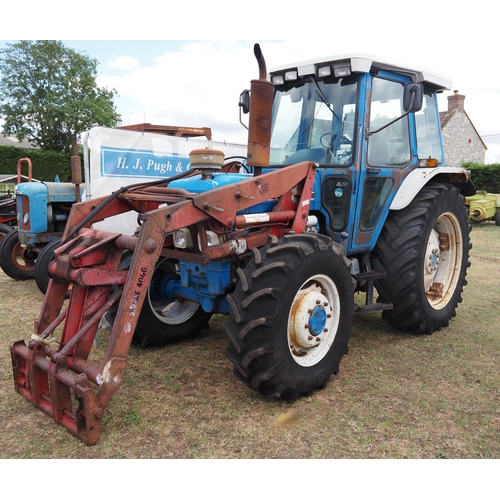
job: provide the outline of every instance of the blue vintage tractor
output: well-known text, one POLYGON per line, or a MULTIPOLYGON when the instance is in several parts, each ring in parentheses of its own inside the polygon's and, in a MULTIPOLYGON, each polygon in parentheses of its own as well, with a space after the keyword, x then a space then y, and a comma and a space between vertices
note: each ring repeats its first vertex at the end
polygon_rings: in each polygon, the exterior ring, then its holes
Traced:
POLYGON ((36 278, 38 287, 44 292, 49 280, 46 265, 40 268, 43 272, 36 273, 36 261, 45 254, 51 261, 53 254, 53 250, 57 247, 62 235, 72 206, 77 201, 78 193, 74 183, 49 182, 27 182, 16 185, 15 192, 17 209, 17 227, 5 234, 0 245, 0 260, 4 273, 16 280, 24 280, 36 278))
POLYGON ((291 401, 325 386, 346 353, 355 311, 380 311, 389 324, 412 333, 431 333, 447 326, 459 306, 469 264, 470 228, 464 197, 476 193, 467 170, 445 166, 436 94, 452 86, 446 78, 419 68, 408 67, 365 55, 320 59, 281 67, 268 73, 259 47, 255 47, 260 75, 241 96, 240 110, 249 113, 247 161, 224 162, 223 151, 206 149, 192 151, 190 170, 170 178, 126 187, 110 195, 73 206, 61 243, 49 268, 52 279, 29 346, 21 340, 11 346, 16 390, 89 445, 96 443, 105 408, 123 381, 130 343, 159 346, 193 336, 206 327, 213 314, 226 314, 227 356, 233 364, 235 377, 263 396, 291 401), (141 229, 133 236, 95 229, 92 224, 129 211, 137 211, 141 229), (112 329, 104 358, 95 363, 89 357, 101 318, 108 315, 112 329), (365 294, 365 303, 357 308, 354 292, 365 294))

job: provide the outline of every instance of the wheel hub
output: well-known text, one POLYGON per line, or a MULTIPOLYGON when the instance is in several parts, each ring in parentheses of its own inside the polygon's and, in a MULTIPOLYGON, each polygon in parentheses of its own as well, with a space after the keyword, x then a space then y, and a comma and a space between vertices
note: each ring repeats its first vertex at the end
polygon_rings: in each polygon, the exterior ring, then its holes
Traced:
POLYGON ((439 248, 432 248, 429 253, 428 256, 426 264, 426 270, 427 274, 431 274, 437 271, 439 265, 440 259, 440 255, 439 248))
POLYGON ((309 325, 309 330, 313 336, 317 336, 324 328, 326 323, 327 315, 324 305, 316 305, 311 314, 309 318, 308 327, 309 325))
POLYGON ((433 230, 429 238, 426 251, 425 264, 425 273, 428 275, 435 275, 440 263, 440 254, 439 239, 439 235, 437 231, 433 230))

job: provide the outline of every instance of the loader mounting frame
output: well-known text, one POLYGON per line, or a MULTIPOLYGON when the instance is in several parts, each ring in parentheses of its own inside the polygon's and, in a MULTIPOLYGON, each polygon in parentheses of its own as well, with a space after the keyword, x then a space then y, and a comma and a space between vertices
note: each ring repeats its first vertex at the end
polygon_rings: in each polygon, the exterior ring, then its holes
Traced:
MULTIPOLYGON (((199 194, 168 187, 171 180, 137 185, 122 190, 113 196, 75 204, 72 208, 61 245, 55 252, 55 259, 49 266, 51 277, 42 308, 34 327, 34 334, 28 344, 23 340, 12 343, 11 350, 15 390, 88 445, 94 445, 98 439, 106 407, 121 385, 126 367, 128 353, 141 309, 158 260, 163 257, 206 264, 215 259, 233 259, 236 263, 245 252, 265 244, 271 235, 279 237, 289 232, 299 233, 305 230, 316 168, 316 163, 302 162, 199 194), (203 228, 214 225, 235 236, 218 245, 212 246, 202 237, 199 252, 191 253, 174 248, 172 234, 178 229, 190 226, 203 228), (131 210, 137 211, 142 224, 136 237, 92 229, 92 224, 131 210), (119 305, 103 361, 97 362, 90 357, 101 318, 115 304, 119 305), (240 211, 269 200, 278 200, 273 210, 256 218, 246 218, 240 211), (134 251, 129 270, 119 269, 120 260, 125 250, 134 251), (61 333, 60 340, 56 341, 56 331, 61 333)), ((194 169, 184 175, 191 176, 200 173, 194 169)))

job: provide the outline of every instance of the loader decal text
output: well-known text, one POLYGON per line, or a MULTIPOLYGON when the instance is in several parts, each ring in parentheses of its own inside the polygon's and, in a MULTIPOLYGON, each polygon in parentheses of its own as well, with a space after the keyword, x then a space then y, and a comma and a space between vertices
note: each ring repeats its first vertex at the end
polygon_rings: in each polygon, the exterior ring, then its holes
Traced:
POLYGON ((138 279, 137 286, 137 287, 141 288, 143 286, 145 277, 147 270, 147 268, 146 267, 142 267, 141 270, 141 272, 138 279))
MULTIPOLYGON (((129 312, 131 316, 135 316, 135 314, 137 307, 138 302, 141 294, 141 290, 134 290, 131 305, 129 309, 129 312)), ((144 285, 145 277, 147 271, 147 267, 142 267, 140 271, 139 277, 137 281, 136 285, 139 289, 144 285)))
POLYGON ((135 314, 137 307, 137 303, 138 303, 141 292, 139 291, 134 291, 133 294, 132 301, 131 305, 129 309, 129 312, 131 316, 135 316, 135 314))
POLYGON ((169 153, 159 154, 149 150, 129 149, 105 147, 101 147, 100 160, 101 177, 135 177, 139 176, 144 177, 169 177, 190 169, 189 157, 182 156, 175 153, 169 153))

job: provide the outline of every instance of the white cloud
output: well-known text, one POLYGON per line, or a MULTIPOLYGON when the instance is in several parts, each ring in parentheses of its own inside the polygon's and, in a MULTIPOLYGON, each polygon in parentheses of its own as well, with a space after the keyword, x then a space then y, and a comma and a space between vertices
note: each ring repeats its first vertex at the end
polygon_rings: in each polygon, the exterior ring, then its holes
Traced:
POLYGON ((240 92, 249 87, 250 79, 258 77, 258 68, 253 55, 251 42, 222 41, 224 42, 193 42, 185 44, 179 51, 165 53, 150 66, 133 69, 122 76, 112 75, 100 75, 99 84, 117 89, 118 95, 116 102, 124 124, 147 122, 176 126, 211 127, 215 141, 246 142, 246 130, 239 124, 238 117, 239 110, 238 101, 240 92), (132 107, 127 107, 129 102, 133 102, 132 107))
POLYGON ((108 66, 112 68, 126 70, 132 70, 136 69, 140 67, 140 62, 137 58, 128 56, 116 56, 108 62, 108 66))

